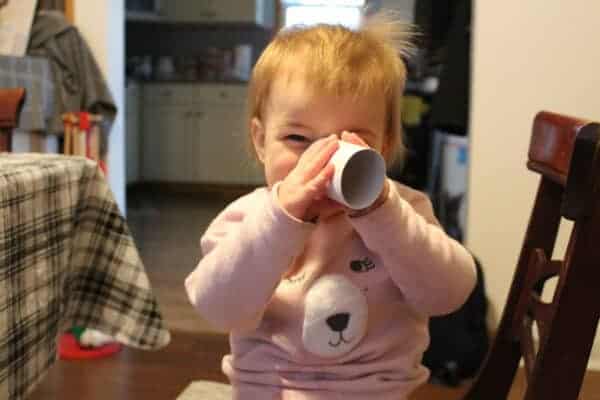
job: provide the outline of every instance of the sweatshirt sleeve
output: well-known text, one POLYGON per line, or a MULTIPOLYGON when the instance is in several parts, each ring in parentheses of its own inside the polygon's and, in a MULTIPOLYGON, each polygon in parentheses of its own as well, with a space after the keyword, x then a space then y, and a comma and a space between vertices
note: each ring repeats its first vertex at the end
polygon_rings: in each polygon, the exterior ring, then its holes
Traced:
POLYGON ((368 248, 381 258, 395 284, 399 287, 408 303, 418 312, 428 315, 440 315, 449 313, 460 307, 466 300, 473 289, 476 281, 476 271, 473 257, 461 244, 446 234, 435 219, 430 201, 424 194, 401 186, 389 180, 390 186, 388 197, 381 206, 368 214, 351 220, 355 228, 368 248))
POLYGON ((312 225, 292 218, 279 205, 274 190, 259 189, 253 193, 238 200, 225 209, 211 224, 201 239, 202 259, 185 281, 186 290, 191 303, 207 321, 216 327, 226 331, 248 329, 260 319, 283 275, 291 265, 293 259, 301 252, 312 225))

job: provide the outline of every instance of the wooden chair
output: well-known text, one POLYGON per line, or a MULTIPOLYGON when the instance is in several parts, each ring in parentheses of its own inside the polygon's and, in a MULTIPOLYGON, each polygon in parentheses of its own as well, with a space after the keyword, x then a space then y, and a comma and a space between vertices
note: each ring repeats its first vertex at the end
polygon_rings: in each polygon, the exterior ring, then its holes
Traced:
POLYGON ((527 383, 524 400, 576 400, 578 396, 595 336, 600 310, 600 124, 581 120, 547 112, 541 112, 535 117, 529 153, 528 168, 542 176, 507 302, 494 343, 478 377, 464 400, 503 400, 507 398, 521 357, 524 361, 527 383), (561 217, 574 222, 564 260, 551 260, 561 217), (542 301, 541 295, 545 282, 554 275, 559 278, 550 304, 542 301), (539 339, 532 334, 534 323, 538 326, 539 339))
POLYGON ((12 88, 8 89, 4 88, 0 88, 0 152, 5 151, 11 151, 11 147, 12 129, 17 125, 18 119, 23 103, 25 95, 25 90, 22 88, 12 88))

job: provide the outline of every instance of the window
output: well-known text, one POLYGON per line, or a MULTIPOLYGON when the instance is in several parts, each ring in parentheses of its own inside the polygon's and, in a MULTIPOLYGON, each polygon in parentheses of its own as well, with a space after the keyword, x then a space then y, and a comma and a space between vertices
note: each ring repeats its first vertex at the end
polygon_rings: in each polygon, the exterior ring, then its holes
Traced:
POLYGON ((284 26, 288 26, 300 24, 309 25, 320 23, 341 24, 351 28, 357 28, 360 22, 362 10, 365 0, 282 0, 282 6, 284 17, 284 26))

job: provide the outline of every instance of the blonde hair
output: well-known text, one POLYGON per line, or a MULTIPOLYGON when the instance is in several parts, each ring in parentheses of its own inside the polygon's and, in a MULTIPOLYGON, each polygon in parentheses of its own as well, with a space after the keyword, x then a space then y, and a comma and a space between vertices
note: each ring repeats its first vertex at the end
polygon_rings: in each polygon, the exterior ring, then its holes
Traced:
POLYGON ((348 95, 359 97, 380 92, 385 98, 387 120, 386 125, 385 140, 390 150, 386 162, 391 163, 395 157, 402 158, 404 151, 401 138, 400 101, 406 78, 406 68, 400 56, 409 54, 412 48, 410 41, 412 34, 411 27, 387 13, 379 13, 364 19, 359 29, 355 30, 339 25, 294 26, 280 31, 261 54, 253 70, 249 84, 248 101, 248 125, 254 117, 262 119, 269 96, 272 83, 282 70, 301 71, 305 82, 312 89, 339 96, 348 95))

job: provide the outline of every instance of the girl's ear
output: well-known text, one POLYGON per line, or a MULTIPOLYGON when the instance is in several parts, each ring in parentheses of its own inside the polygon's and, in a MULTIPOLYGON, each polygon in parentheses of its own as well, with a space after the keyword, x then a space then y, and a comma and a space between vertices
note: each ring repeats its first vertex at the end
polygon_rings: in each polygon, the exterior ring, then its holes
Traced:
POLYGON ((252 142, 256 153, 259 160, 264 164, 265 142, 265 131, 264 126, 260 120, 255 116, 251 121, 251 126, 250 126, 252 142))
POLYGON ((381 153, 386 162, 391 159, 395 155, 394 152, 396 149, 392 148, 394 147, 394 141, 391 134, 386 134, 384 137, 382 145, 382 149, 381 153))

